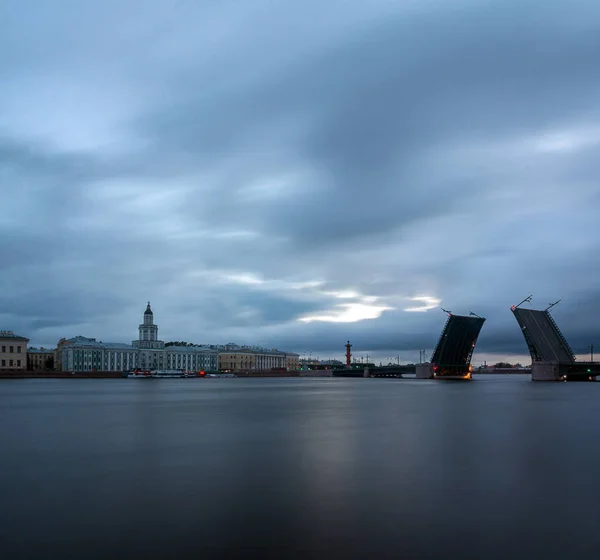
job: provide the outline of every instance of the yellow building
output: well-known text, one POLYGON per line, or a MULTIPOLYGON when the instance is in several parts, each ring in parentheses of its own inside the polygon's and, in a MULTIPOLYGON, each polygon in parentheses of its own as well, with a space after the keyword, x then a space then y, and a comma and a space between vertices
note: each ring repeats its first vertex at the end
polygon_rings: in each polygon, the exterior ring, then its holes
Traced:
POLYGON ((11 330, 0 330, 0 369, 21 369, 25 370, 27 365, 27 346, 28 338, 16 335, 11 330))
POLYGON ((298 370, 299 355, 285 352, 274 349, 266 349, 254 346, 253 347, 241 346, 234 344, 228 344, 218 348, 219 352, 219 370, 235 372, 246 371, 290 370, 298 370))
POLYGON ((54 367, 55 351, 52 349, 30 347, 27 351, 27 369, 32 370, 52 370, 54 367))
POLYGON ((251 370, 255 369, 255 362, 253 353, 245 351, 240 351, 230 350, 228 351, 219 352, 218 358, 220 371, 236 371, 251 370))

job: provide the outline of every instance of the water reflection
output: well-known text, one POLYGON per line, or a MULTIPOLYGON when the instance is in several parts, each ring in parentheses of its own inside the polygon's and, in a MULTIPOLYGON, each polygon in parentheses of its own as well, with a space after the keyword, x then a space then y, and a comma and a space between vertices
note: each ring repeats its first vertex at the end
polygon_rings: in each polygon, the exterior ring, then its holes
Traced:
POLYGON ((0 489, 4 506, 0 511, 0 537, 7 551, 29 555, 70 554, 101 557, 123 551, 166 557, 185 552, 206 557, 227 557, 241 547, 251 554, 278 557, 439 557, 440 542, 445 556, 478 557, 552 557, 582 553, 600 544, 595 527, 599 484, 594 474, 599 467, 597 408, 599 384, 536 384, 520 378, 491 377, 471 383, 372 379, 95 381, 36 384, 17 381, 0 384, 0 489))

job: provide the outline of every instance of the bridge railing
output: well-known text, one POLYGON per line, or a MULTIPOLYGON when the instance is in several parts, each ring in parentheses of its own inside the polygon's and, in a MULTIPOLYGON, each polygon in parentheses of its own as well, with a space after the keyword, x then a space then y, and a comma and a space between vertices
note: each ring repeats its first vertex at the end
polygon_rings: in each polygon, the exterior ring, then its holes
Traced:
POLYGON ((566 339, 560 330, 557 324, 554 320, 549 311, 544 311, 550 323, 554 329, 557 336, 561 342, 565 350, 570 356, 573 362, 576 362, 576 357, 566 339))
POLYGON ((439 355, 444 337, 447 333, 448 326, 453 315, 448 315, 447 319, 441 334, 434 349, 431 359, 432 362, 436 361, 439 357, 439 355))

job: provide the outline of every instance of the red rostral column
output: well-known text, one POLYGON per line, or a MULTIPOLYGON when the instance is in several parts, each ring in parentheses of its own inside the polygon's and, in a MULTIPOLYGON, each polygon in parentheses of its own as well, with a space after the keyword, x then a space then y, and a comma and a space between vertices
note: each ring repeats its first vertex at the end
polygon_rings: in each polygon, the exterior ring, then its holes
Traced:
POLYGON ((349 341, 348 341, 346 345, 345 344, 346 350, 346 365, 349 366, 351 365, 351 350, 350 350, 352 346, 349 341))

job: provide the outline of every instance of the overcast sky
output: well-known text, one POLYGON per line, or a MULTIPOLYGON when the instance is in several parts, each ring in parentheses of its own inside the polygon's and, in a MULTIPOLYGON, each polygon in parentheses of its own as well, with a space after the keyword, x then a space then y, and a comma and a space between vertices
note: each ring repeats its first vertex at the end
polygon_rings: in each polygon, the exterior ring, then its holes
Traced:
POLYGON ((31 338, 30 344, 54 346, 59 338, 81 335, 120 342, 134 340, 147 300, 151 300, 161 340, 264 345, 324 358, 341 357, 348 338, 357 356, 417 360, 420 347, 432 351, 446 319, 440 306, 459 314, 473 312, 486 317, 474 360, 523 357, 528 352, 510 307, 532 293, 535 309, 562 298, 553 315, 577 353, 586 354, 590 343, 600 344, 600 217, 600 7, 597 0, 369 0, 238 1, 222 0, 2 0, 0 18, 0 326, 31 338))

